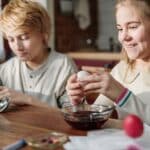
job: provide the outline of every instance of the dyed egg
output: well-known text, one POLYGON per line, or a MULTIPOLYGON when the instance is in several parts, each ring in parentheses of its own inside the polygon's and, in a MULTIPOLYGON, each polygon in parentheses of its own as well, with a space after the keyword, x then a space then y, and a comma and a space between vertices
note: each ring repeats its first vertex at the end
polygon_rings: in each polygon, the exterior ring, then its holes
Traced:
POLYGON ((132 138, 136 138, 140 137, 143 133, 144 129, 142 120, 137 116, 132 114, 128 115, 124 120, 123 123, 123 127, 125 132, 128 136, 132 138))

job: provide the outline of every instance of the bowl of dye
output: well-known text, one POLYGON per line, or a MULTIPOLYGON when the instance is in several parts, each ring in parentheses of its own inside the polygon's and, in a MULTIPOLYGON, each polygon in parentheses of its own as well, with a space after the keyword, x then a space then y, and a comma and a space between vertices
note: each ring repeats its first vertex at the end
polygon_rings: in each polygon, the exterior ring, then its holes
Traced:
POLYGON ((100 129, 104 124, 110 117, 114 109, 114 106, 107 105, 103 105, 91 104, 93 105, 85 104, 75 105, 69 104, 65 104, 62 109, 62 111, 64 119, 71 127, 82 130, 87 130, 100 129))

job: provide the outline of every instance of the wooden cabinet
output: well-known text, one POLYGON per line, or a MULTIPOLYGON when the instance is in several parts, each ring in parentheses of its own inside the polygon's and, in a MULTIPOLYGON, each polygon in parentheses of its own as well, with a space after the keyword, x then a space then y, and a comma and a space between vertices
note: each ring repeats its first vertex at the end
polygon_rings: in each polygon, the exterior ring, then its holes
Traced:
POLYGON ((98 10, 94 8, 97 8, 97 0, 88 0, 89 4, 89 8, 91 23, 86 29, 81 29, 78 25, 77 19, 75 17, 74 12, 73 12, 69 14, 63 14, 60 9, 60 0, 55 0, 55 46, 57 51, 63 52, 67 52, 71 51, 74 52, 84 48, 95 48, 95 44, 97 37, 98 32, 97 11, 98 10))
POLYGON ((2 6, 3 7, 10 1, 8 0, 1 0, 2 6))

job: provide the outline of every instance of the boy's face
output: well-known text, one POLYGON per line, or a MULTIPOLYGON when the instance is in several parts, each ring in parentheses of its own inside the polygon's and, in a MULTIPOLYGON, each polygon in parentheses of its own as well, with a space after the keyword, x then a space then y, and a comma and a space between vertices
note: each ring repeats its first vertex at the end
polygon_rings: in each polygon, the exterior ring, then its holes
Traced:
POLYGON ((13 30, 6 33, 6 37, 8 41, 9 45, 11 49, 17 57, 18 56, 22 61, 33 62, 38 62, 40 58, 41 54, 43 57, 44 50, 43 50, 45 46, 44 34, 40 33, 39 31, 33 30, 22 31, 22 30, 13 30))

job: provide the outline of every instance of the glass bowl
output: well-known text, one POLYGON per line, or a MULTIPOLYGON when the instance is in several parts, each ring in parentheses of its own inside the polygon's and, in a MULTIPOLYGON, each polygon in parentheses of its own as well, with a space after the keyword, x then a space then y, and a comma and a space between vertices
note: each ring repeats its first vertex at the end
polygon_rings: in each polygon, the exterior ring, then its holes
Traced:
POLYGON ((99 105, 95 104, 91 105, 85 104, 75 105, 69 104, 65 104, 63 108, 62 107, 62 111, 64 118, 64 119, 68 124, 74 128, 84 130, 100 129, 104 123, 108 120, 112 113, 114 109, 114 106, 99 105))

